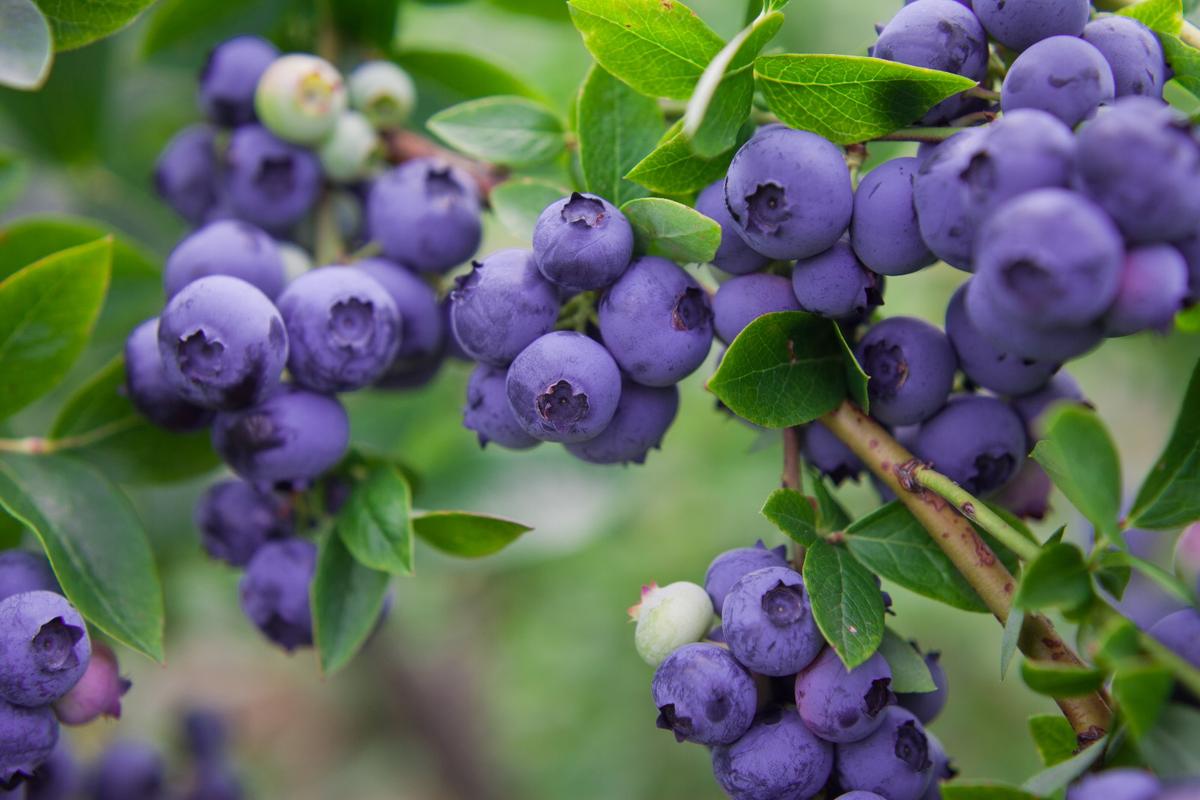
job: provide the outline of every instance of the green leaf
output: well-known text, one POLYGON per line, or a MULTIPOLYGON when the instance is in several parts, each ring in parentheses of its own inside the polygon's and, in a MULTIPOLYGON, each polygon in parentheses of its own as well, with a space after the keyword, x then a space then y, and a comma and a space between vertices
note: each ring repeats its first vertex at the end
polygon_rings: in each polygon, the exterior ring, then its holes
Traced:
POLYGON ((509 232, 520 239, 527 240, 531 239, 537 220, 546 207, 570 194, 570 190, 549 182, 532 178, 510 178, 494 188, 489 197, 489 202, 494 213, 509 232))
POLYGON ((1081 609, 1094 598, 1089 572, 1082 553, 1076 545, 1060 542, 1044 547, 1026 567, 1013 601, 1015 606, 1027 610, 1038 610, 1054 607, 1070 611, 1081 609))
POLYGON ((396 37, 398 21, 402 0, 356 0, 352 2, 331 2, 328 7, 335 27, 343 39, 352 42, 367 44, 386 50, 392 45, 396 37))
POLYGON ((371 569, 353 557, 340 536, 332 532, 321 542, 313 580, 310 589, 310 602, 312 607, 314 642, 322 672, 328 676, 343 668, 361 648, 377 625, 385 600, 390 577, 387 573, 371 569))
POLYGON ((134 21, 155 0, 43 0, 37 0, 38 5, 51 25, 55 47, 59 51, 76 49, 117 32, 134 21))
POLYGON ((564 150, 565 141, 562 123, 552 112, 539 102, 516 96, 497 96, 468 101, 446 109, 432 116, 427 122, 427 127, 447 144, 476 159, 507 166, 521 166, 539 163, 553 159, 564 150))
POLYGON ((336 529, 346 547, 359 562, 372 569, 396 575, 412 574, 414 565, 413 550, 413 527, 411 509, 411 490, 400 471, 391 465, 381 464, 374 467, 366 477, 356 483, 346 503, 336 517, 336 529))
POLYGON ((637 245, 644 253, 663 257, 678 263, 705 263, 711 261, 720 245, 721 231, 719 224, 692 208, 672 200, 661 198, 638 198, 625 203, 620 207, 634 229, 637 245))
POLYGON ((785 534, 803 546, 807 547, 820 540, 816 527, 816 515, 812 500, 798 491, 780 488, 772 492, 761 510, 762 514, 785 534))
POLYGON ((0 550, 14 549, 20 546, 26 528, 22 523, 3 511, 0 505, 0 550))
POLYGON ((1108 736, 1104 736, 1096 740, 1083 750, 1069 758, 1036 774, 1024 783, 1022 788, 1038 796, 1048 796, 1062 789, 1089 769, 1103 754, 1108 736))
POLYGON ((1200 711, 1181 705, 1169 705, 1161 714, 1157 723, 1139 742, 1138 749, 1146 763, 1156 774, 1167 780, 1179 780, 1193 778, 1200 773, 1200 749, 1195 746, 1200 740, 1200 711))
POLYGON ((1126 665, 1117 669, 1112 681, 1111 692, 1130 733, 1134 740, 1139 740, 1153 728, 1172 693, 1174 682, 1170 671, 1155 665, 1126 665))
MULTIPOLYGON (((658 194, 681 196, 696 192, 723 178, 734 154, 737 144, 710 158, 697 155, 682 132, 682 122, 678 121, 671 126, 653 151, 635 165, 624 177, 658 194)), ((744 133, 752 133, 752 128, 746 127, 744 133)))
POLYGON ((1193 95, 1200 97, 1200 51, 1184 42, 1177 36, 1159 32, 1158 37, 1163 49, 1166 60, 1171 69, 1175 81, 1193 95))
POLYGON ((573 23, 581 34, 586 47, 605 70, 646 96, 687 99, 707 66, 725 44, 690 8, 676 0, 568 0, 573 23))
POLYGON ((458 511, 432 511, 414 514, 412 521, 416 534, 428 544, 446 553, 461 557, 476 558, 493 555, 533 528, 517 522, 496 516, 458 511))
POLYGON ((764 8, 764 11, 775 11, 782 10, 791 0, 768 0, 763 4, 764 8))
POLYGON ((143 528, 129 501, 94 468, 69 456, 34 456, 0 453, 0 506, 35 533, 44 548, 64 592, 84 617, 111 637, 159 662, 163 659, 163 596, 154 559, 143 528))
POLYGON ((1000 678, 1004 681, 1012 659, 1016 652, 1026 613, 1020 608, 1014 607, 1009 610, 1008 617, 1005 621, 1001 645, 1000 662, 1000 678))
POLYGON ((1119 9, 1116 13, 1123 16, 1131 17, 1140 21, 1154 31, 1174 36, 1178 36, 1182 29, 1183 21, 1183 9, 1181 0, 1144 0, 1136 4, 1119 9))
POLYGON ((1028 723, 1035 746, 1044 765, 1049 767, 1067 760, 1074 756, 1077 745, 1077 736, 1070 723, 1061 714, 1045 714, 1030 716, 1028 723))
POLYGON ((107 292, 111 270, 112 240, 105 239, 59 252, 34 263, 0 282, 0 419, 10 416, 57 385, 84 349, 107 292))
POLYGON ((849 144, 869 140, 892 132, 912 123, 941 101, 976 85, 974 81, 960 76, 872 58, 834 55, 793 55, 761 56, 754 65, 758 85, 772 111, 785 123, 794 128, 811 131, 839 144, 849 144))
POLYGON ((995 782, 983 781, 967 782, 956 781, 949 783, 944 783, 940 788, 942 800, 1041 800, 1041 798, 1017 788, 995 782))
POLYGON ((544 100, 539 91, 504 67, 466 51, 427 47, 403 48, 392 55, 392 60, 407 71, 418 84, 419 107, 438 110, 470 99, 500 95, 520 96, 535 100, 544 100))
POLYGON ((24 191, 29 173, 28 162, 15 152, 0 151, 0 211, 4 210, 19 198, 24 191))
POLYGON ((1168 529, 1179 527, 1200 518, 1200 362, 1193 371, 1183 403, 1168 444, 1142 485, 1133 506, 1130 525, 1137 528, 1168 529))
POLYGON ((829 320, 802 312, 777 312, 759 316, 739 334, 726 352, 717 371, 708 382, 708 388, 732 411, 750 422, 769 428, 791 427, 812 421, 837 407, 846 395, 844 362, 835 324, 829 320))
MULTIPOLYGON (((56 54, 52 72, 37 92, 0 92, 0 107, 10 132, 18 135, 23 151, 68 165, 94 165, 99 158, 103 140, 113 116, 110 89, 112 47, 106 42, 77 51, 56 54)), ((128 140, 138 134, 126 130, 121 133, 128 140)))
MULTIPOLYGON (((238 34, 264 33, 277 26, 293 0, 258 0, 250 4, 243 0, 159 0, 148 20, 141 46, 141 54, 146 58, 169 50, 183 58, 198 59, 207 50, 224 40, 238 34)), ((358 3, 334 3, 333 6, 354 6, 358 3)))
POLYGON ((846 548, 818 539, 807 547, 803 567, 803 577, 810 599, 813 615, 824 636, 849 670, 868 660, 878 649, 884 634, 884 607, 881 592, 872 575, 846 548))
POLYGON ((4 21, 0 28, 0 84, 22 90, 33 90, 39 88, 48 77, 53 60, 53 48, 50 25, 43 14, 31 0, 0 0, 0 20, 4 21))
POLYGON ((729 41, 705 68, 690 98, 682 121, 684 136, 691 141, 692 148, 698 155, 711 157, 730 147, 750 111, 754 92, 753 61, 778 31, 783 22, 783 15, 775 11, 761 15, 729 41))
POLYGON ((1043 424, 1044 434, 1031 455, 1047 472, 1054 483, 1077 509, 1110 541, 1120 544, 1118 520, 1122 495, 1119 457, 1114 444, 1104 424, 1092 410, 1073 404, 1059 404, 1049 412, 1043 424))
POLYGON ((1104 670, 1050 662, 1034 662, 1026 660, 1022 662, 1021 671, 1023 680, 1035 692, 1057 698, 1083 696, 1095 691, 1103 685, 1105 677, 1104 670))
POLYGON ((868 386, 869 378, 858 361, 840 326, 835 326, 840 340, 845 368, 847 391, 849 397, 863 412, 869 412, 869 399, 868 386))
POLYGON ((1113 549, 1106 548, 1095 553, 1093 557, 1096 566, 1095 577, 1098 584, 1109 594, 1119 601, 1122 597, 1131 577, 1131 568, 1123 553, 1113 549))
POLYGON ((123 357, 118 356, 94 375, 66 401, 49 434, 54 439, 82 437, 87 443, 70 448, 72 453, 100 468, 109 479, 117 483, 148 484, 174 483, 208 473, 221 463, 211 447, 211 438, 207 430, 178 434, 159 428, 145 419, 127 398, 124 390, 125 374, 123 357))
POLYGON ((818 530, 823 533, 845 530, 850 524, 852 520, 849 514, 833 495, 829 488, 823 475, 814 467, 809 464, 806 468, 807 485, 812 494, 812 498, 816 503, 818 530))
POLYGON ((922 655, 909 643, 889 628, 886 628, 878 650, 887 662, 892 673, 891 689, 898 693, 923 693, 935 691, 937 687, 922 655))
POLYGON ((653 149, 663 133, 665 125, 662 114, 654 100, 636 92, 599 67, 594 65, 585 79, 579 94, 577 108, 577 129, 580 166, 587 190, 602 197, 619 206, 631 199, 647 196, 648 192, 623 177, 653 149))

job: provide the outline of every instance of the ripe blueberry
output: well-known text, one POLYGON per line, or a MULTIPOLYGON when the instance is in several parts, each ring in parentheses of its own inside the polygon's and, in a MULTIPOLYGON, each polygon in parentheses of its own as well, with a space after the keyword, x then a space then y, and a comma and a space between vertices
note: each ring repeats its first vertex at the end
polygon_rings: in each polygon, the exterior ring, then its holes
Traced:
POLYGON ((373 238, 379 242, 384 255, 418 272, 444 272, 469 260, 477 250, 483 233, 478 190, 468 174, 436 159, 413 159, 381 175, 373 184, 367 203, 368 227, 373 238))
POLYGON ((559 313, 559 300, 555 288, 538 270, 534 256, 527 250, 510 249, 496 252, 475 263, 471 272, 459 279, 451 297, 450 316, 456 339, 465 351, 476 360, 497 367, 506 366, 534 341, 553 330, 559 313))
POLYGON ((673 731, 677 741, 689 741, 707 745, 729 744, 739 739, 751 727, 758 698, 755 685, 749 673, 724 648, 708 643, 685 644, 670 654, 657 668, 652 683, 653 701, 659 712, 657 727, 673 731))
POLYGON ((289 652, 312 644, 312 621, 309 599, 310 585, 316 564, 316 546, 304 539, 292 538, 265 544, 250 561, 239 585, 240 600, 243 611, 267 638, 289 652))
POLYGON ((884 720, 880 713, 896 699, 890 689, 891 669, 878 652, 865 662, 848 671, 834 650, 827 648, 795 677, 795 701, 800 717, 809 730, 826 741, 835 743, 857 741, 873 733, 884 720))
POLYGON ((770 800, 774 798, 810 798, 816 796, 827 781, 833 769, 834 755, 832 746, 813 735, 804 724, 794 709, 776 707, 765 710, 744 736, 734 743, 715 747, 712 752, 713 771, 718 783, 733 800, 770 800))
POLYGON ((745 574, 732 587, 724 599, 722 610, 722 628, 731 651, 739 662, 755 672, 771 676, 782 676, 796 673, 814 660, 824 646, 824 641, 813 617, 807 592, 800 574, 786 567, 769 567, 745 574))
POLYGON ((911 425, 929 418, 943 406, 953 386, 956 363, 954 352, 944 333, 933 325, 912 317, 892 317, 873 326, 861 340, 856 350, 857 357, 864 370, 870 377, 868 388, 872 414, 887 425, 911 425))
POLYGON ((84 621, 72 605, 61 595, 47 591, 32 591, 13 595, 0 602, 0 698, 9 703, 31 708, 50 704, 67 693, 85 673, 91 653, 91 644, 84 621))
POLYGON ((660 448, 664 436, 674 420, 679 407, 679 391, 676 386, 660 387, 647 387, 623 377, 620 397, 613 419, 601 433, 587 441, 567 444, 566 449, 573 455, 582 460, 597 464, 644 463, 650 449, 660 448))
POLYGON ((546 279, 570 291, 584 291, 604 288, 615 282, 629 266, 633 252, 633 230, 626 217, 608 201, 596 195, 576 192, 547 206, 538 218, 533 235, 533 252, 538 268, 546 279))

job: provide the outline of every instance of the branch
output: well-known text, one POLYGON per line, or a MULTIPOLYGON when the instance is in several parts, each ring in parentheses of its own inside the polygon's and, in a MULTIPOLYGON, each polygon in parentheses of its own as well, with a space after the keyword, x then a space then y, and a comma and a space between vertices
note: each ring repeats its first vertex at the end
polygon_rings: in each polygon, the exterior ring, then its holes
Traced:
POLYGON ((782 480, 782 487, 798 491, 802 491, 802 485, 800 473, 800 430, 796 428, 784 428, 782 433, 784 448, 784 462, 782 480))
POLYGON ((439 145, 427 137, 414 131, 406 130, 397 130, 385 133, 386 154, 387 160, 393 164, 400 164, 415 158, 437 158, 465 171, 474 179, 478 186, 481 195, 486 201, 493 188, 508 177, 509 172, 507 168, 474 160, 439 145))
POLYGON ((951 127, 922 127, 904 128, 877 137, 872 141, 893 141, 931 143, 939 143, 966 129, 965 127, 949 126, 951 127))
MULTIPOLYGON (((896 493, 1002 624, 1007 621, 1017 581, 979 535, 968 519, 941 497, 929 491, 912 492, 902 469, 915 463, 914 457, 877 423, 848 401, 822 418, 822 422, 857 454, 868 467, 896 493)), ((1030 613, 1025 616, 1018 647, 1031 660, 1078 665, 1084 664, 1043 615, 1030 613)), ((1071 724, 1081 745, 1090 744, 1109 730, 1112 713, 1100 693, 1080 697, 1055 699, 1061 710, 1071 724)))
POLYGON ((977 499, 950 479, 918 461, 903 466, 903 477, 915 486, 910 491, 930 490, 953 505, 961 514, 987 531, 1024 561, 1032 561, 1039 553, 1041 548, 1011 526, 983 502, 977 499))

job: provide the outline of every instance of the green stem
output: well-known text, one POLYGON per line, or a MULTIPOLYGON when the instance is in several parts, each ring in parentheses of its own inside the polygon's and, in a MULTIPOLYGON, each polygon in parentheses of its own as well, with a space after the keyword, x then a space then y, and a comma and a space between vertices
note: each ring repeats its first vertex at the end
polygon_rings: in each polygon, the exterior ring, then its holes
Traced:
POLYGON ((910 472, 912 482, 936 494, 951 504, 964 516, 981 527, 1024 561, 1032 561, 1039 553, 1041 548, 1010 525, 989 507, 946 476, 927 467, 919 466, 910 472))
POLYGON ((345 245, 338 225, 332 192, 326 191, 319 202, 315 217, 315 231, 314 254, 317 266, 340 263, 345 255, 345 245))
POLYGON ((0 439, 0 452, 40 455, 51 454, 63 451, 87 447, 131 429, 141 422, 138 417, 130 416, 106 424, 85 433, 61 438, 31 437, 0 439))

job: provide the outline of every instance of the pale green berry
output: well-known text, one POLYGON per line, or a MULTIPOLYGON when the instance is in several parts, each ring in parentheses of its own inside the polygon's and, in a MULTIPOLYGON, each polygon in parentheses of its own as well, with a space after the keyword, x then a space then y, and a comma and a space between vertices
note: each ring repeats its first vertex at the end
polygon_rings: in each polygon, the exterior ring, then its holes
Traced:
POLYGON ((638 653, 648 664, 656 667, 680 646, 702 640, 713 623, 714 611, 711 600, 703 587, 689 582, 676 582, 661 588, 653 584, 643 588, 642 603, 630 609, 630 614, 636 619, 635 646, 638 653))
POLYGON ((340 182, 348 182, 365 177, 379 161, 380 143, 375 129, 363 114, 353 111, 348 111, 339 116, 332 134, 320 145, 318 153, 325 173, 330 179, 340 182))
POLYGON ((1180 535, 1176 543, 1174 556, 1175 570, 1182 581, 1195 592, 1200 594, 1200 521, 1186 528, 1180 535))
POLYGON ((277 59, 269 66, 260 79, 255 93, 255 108, 260 121, 279 138, 302 145, 315 145, 330 135, 347 105, 346 89, 341 75, 337 69, 321 58, 306 54, 288 54, 277 59))
POLYGON ((289 283, 311 270, 315 267, 314 261, 305 249, 291 242, 279 241, 277 245, 284 265, 285 279, 289 283))
POLYGON ((363 63, 351 74, 348 82, 351 105, 361 112, 377 127, 383 129, 399 128, 405 123, 415 105, 416 93, 413 81, 404 70, 389 61, 377 60, 363 63))

